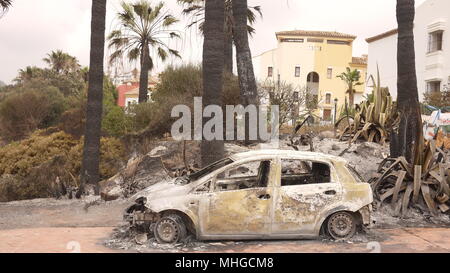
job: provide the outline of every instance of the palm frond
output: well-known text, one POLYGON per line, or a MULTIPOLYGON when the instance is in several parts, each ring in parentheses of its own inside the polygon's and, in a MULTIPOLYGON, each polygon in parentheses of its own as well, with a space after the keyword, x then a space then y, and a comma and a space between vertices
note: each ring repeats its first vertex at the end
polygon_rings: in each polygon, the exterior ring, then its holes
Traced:
POLYGON ((163 25, 165 27, 167 27, 172 25, 173 24, 178 22, 179 20, 174 17, 170 15, 168 15, 164 18, 163 25))
POLYGON ((158 46, 158 51, 157 49, 158 55, 162 61, 165 61, 168 55, 168 54, 163 48, 159 47, 158 46))
POLYGON ((12 0, 0 0, 0 7, 3 11, 7 11, 12 5, 12 0))
POLYGON ((167 28, 178 21, 165 7, 164 2, 160 2, 153 6, 149 0, 139 0, 133 3, 128 3, 122 2, 121 6, 122 8, 117 15, 117 28, 108 35, 109 48, 116 49, 110 56, 110 63, 125 57, 128 60, 133 62, 140 60, 141 65, 143 61, 141 58, 142 49, 147 47, 149 56, 146 61, 150 64, 150 70, 153 69, 154 62, 150 55, 158 58, 165 62, 170 52, 168 47, 165 43, 167 39, 177 39, 182 37, 177 32, 167 28), (149 53, 154 50, 154 54, 149 53))
POLYGON ((181 58, 181 54, 180 56, 179 51, 171 49, 169 49, 170 54, 176 57, 181 58))

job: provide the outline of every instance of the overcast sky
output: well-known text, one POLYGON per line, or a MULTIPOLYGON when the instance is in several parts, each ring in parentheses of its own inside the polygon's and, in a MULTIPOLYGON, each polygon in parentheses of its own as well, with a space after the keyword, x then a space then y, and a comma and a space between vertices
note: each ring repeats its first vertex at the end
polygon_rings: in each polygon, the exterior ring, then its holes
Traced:
MULTIPOLYGON (((60 49, 78 58, 83 66, 89 65, 90 17, 91 0, 13 0, 13 6, 7 14, 0 19, 0 80, 9 83, 16 77, 18 70, 30 65, 44 66, 42 59, 45 55, 53 50, 60 49)), ((364 39, 397 27, 395 13, 396 0, 249 0, 249 5, 260 5, 263 12, 263 18, 259 19, 255 27, 256 33, 251 40, 251 49, 254 56, 276 46, 275 31, 300 29, 309 30, 325 30, 343 32, 359 36, 354 45, 354 57, 367 53, 367 44, 364 39)), ((170 43, 172 47, 178 48, 181 52, 184 62, 200 62, 201 56, 202 39, 198 35, 196 30, 185 30, 186 18, 179 23, 177 27, 183 34, 183 40, 176 43, 170 43)), ((108 33, 115 27, 114 18, 119 9, 120 0, 108 0, 107 20, 106 27, 108 33)), ((183 18, 180 7, 176 4, 176 0, 164 0, 175 16, 183 18)), ((157 63, 158 70, 162 69, 166 64, 177 61, 170 60, 165 64, 157 63)), ((426 0, 416 0, 416 6, 421 4, 426 0)))

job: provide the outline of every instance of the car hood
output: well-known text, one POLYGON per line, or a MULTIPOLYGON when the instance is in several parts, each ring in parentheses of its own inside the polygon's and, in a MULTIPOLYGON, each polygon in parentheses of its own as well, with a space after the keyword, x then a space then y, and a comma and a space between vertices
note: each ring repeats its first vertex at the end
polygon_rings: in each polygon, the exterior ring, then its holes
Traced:
POLYGON ((179 196, 182 195, 186 195, 192 188, 191 184, 186 184, 180 183, 178 179, 173 179, 168 181, 160 182, 148 187, 132 196, 130 201, 134 201, 138 198, 143 197, 147 198, 147 203, 150 203, 154 200, 163 198, 179 196))

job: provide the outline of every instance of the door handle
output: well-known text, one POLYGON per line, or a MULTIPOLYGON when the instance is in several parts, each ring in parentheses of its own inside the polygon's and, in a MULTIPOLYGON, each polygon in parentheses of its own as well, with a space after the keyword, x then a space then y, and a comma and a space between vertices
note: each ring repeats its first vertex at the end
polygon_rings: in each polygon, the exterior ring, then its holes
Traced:
POLYGON ((261 194, 263 195, 259 195, 258 198, 262 200, 267 200, 271 198, 270 194, 261 194))
POLYGON ((336 191, 334 190, 328 190, 324 192, 326 195, 335 195, 336 193, 336 191))

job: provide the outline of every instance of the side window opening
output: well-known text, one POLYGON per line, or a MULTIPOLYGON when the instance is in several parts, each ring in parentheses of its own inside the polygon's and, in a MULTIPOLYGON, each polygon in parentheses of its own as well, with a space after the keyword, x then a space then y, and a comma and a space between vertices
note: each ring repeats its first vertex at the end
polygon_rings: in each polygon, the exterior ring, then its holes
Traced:
POLYGON ((266 160, 264 161, 255 161, 249 162, 236 166, 221 173, 217 175, 215 186, 215 191, 226 191, 262 187, 267 187, 270 169, 271 160, 266 160))
POLYGON ((295 159, 282 159, 281 164, 282 164, 281 177, 281 186, 288 186, 301 185, 312 184, 327 183, 331 182, 330 169, 328 165, 323 163, 316 162, 306 161, 295 159))
POLYGON ((211 181, 207 181, 209 182, 203 184, 199 186, 195 189, 194 193, 205 193, 209 192, 211 183, 211 181))

